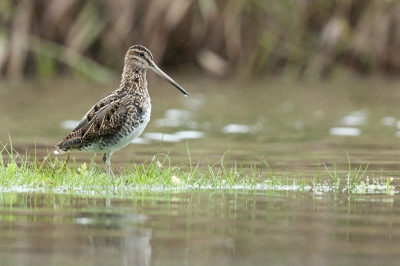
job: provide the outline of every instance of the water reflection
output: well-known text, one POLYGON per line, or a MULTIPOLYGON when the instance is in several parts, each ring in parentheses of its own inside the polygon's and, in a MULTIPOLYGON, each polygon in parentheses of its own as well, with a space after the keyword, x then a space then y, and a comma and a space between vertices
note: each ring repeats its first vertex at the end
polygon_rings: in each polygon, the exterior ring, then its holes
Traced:
POLYGON ((0 193, 0 265, 216 265, 263 265, 267 263, 271 265, 377 265, 394 265, 399 262, 400 236, 395 227, 400 221, 400 211, 396 206, 399 195, 390 196, 384 195, 350 196, 345 194, 296 192, 290 191, 242 191, 238 190, 198 191, 156 192, 137 193, 127 199, 93 198, 47 193, 0 193))
MULTIPOLYGON (((397 121, 395 117, 382 117, 381 120, 382 125, 387 126, 393 126, 395 125, 397 121)), ((399 129, 399 126, 398 127, 399 129)))
POLYGON ((188 130, 186 131, 180 131, 173 133, 177 136, 182 137, 180 138, 184 140, 187 139, 197 139, 202 138, 204 137, 204 133, 200 131, 188 130))
POLYGON ((155 126, 160 127, 179 127, 187 124, 192 118, 192 112, 187 110, 170 109, 165 112, 164 118, 156 119, 153 123, 155 126))
POLYGON ((222 128, 222 133, 226 134, 237 133, 247 133, 252 132, 252 128, 250 126, 244 125, 234 124, 230 124, 222 128))
POLYGON ((147 265, 151 265, 151 247, 152 229, 143 227, 142 224, 149 218, 145 215, 136 213, 127 206, 123 208, 118 208, 118 202, 109 203, 107 199, 94 199, 62 195, 40 194, 25 194, 4 193, 0 194, 0 237, 1 252, 0 265, 147 265))
POLYGON ((341 118, 340 120, 340 124, 347 127, 335 127, 330 129, 329 131, 330 135, 345 136, 360 136, 361 134, 361 129, 355 126, 362 126, 366 124, 369 115, 369 111, 366 109, 363 110, 350 112, 350 114, 341 118))
POLYGON ((71 130, 75 129, 78 125, 80 121, 76 120, 66 120, 61 123, 61 127, 62 129, 71 130))
POLYGON ((329 132, 331 135, 344 136, 358 136, 361 134, 361 130, 359 128, 349 127, 334 127, 336 128, 331 128, 329 132))
POLYGON ((348 115, 340 119, 340 123, 345 126, 359 126, 364 125, 366 124, 369 113, 368 110, 364 109, 365 110, 358 111, 354 111, 352 112, 348 115))
POLYGON ((179 131, 172 134, 161 133, 155 132, 144 133, 143 135, 145 139, 150 140, 154 140, 158 142, 160 141, 171 142, 178 142, 183 140, 203 138, 204 137, 204 133, 199 131, 179 131))
MULTIPOLYGON (((222 133, 226 134, 245 133, 254 133, 261 130, 263 128, 264 124, 263 122, 257 122, 256 124, 252 125, 231 124, 230 124, 222 128, 222 133)), ((258 119, 261 120, 263 119, 258 119)))

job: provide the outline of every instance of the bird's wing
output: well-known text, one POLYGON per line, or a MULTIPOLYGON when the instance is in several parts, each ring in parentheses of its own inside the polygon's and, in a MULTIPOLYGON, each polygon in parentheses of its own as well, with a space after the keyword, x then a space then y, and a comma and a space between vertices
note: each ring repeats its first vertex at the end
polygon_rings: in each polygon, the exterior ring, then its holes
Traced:
POLYGON ((122 95, 110 94, 101 100, 89 110, 77 126, 66 138, 56 145, 56 149, 67 150, 70 148, 77 148, 92 142, 95 142, 103 138, 114 134, 119 131, 124 123, 127 121, 128 109, 135 106, 128 104, 133 101, 128 94, 122 95))

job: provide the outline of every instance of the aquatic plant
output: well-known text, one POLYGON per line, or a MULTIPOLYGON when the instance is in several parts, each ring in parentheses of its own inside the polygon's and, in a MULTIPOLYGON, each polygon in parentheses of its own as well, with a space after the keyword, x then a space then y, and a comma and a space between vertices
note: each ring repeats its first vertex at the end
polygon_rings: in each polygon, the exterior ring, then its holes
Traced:
POLYGON ((288 190, 313 191, 317 193, 326 192, 354 194, 377 193, 394 194, 395 188, 391 183, 394 178, 373 175, 372 180, 367 176, 363 177, 368 173, 366 167, 363 171, 361 166, 352 172, 349 159, 349 169, 345 171, 339 171, 335 163, 331 172, 326 165, 327 177, 320 173, 318 182, 312 177, 302 176, 301 174, 287 172, 283 175, 277 175, 264 159, 260 166, 255 165, 246 170, 236 162, 229 164, 229 150, 224 154, 220 160, 213 164, 209 162, 206 167, 180 165, 176 166, 172 165, 170 155, 158 152, 150 161, 139 164, 132 164, 127 167, 120 169, 120 174, 116 177, 111 177, 106 174, 102 167, 98 166, 92 158, 90 164, 77 162, 68 155, 64 161, 57 158, 52 158, 50 153, 40 159, 35 154, 32 158, 27 151, 24 155, 19 154, 13 149, 11 140, 9 144, 4 144, 0 154, 0 186, 2 190, 29 189, 47 189, 67 192, 70 191, 86 193, 111 193, 115 194, 128 193, 139 190, 202 189, 229 189, 262 190, 288 190))

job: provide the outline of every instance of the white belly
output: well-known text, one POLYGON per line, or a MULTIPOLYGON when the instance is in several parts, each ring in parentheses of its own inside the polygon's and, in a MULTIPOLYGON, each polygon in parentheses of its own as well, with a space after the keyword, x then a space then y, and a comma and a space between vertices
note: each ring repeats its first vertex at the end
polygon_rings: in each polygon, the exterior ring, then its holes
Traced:
POLYGON ((143 132, 147 125, 150 120, 151 110, 151 104, 150 107, 143 117, 143 123, 141 123, 131 132, 127 135, 123 137, 119 140, 117 144, 110 146, 110 147, 109 151, 113 153, 114 152, 126 146, 130 143, 135 139, 139 137, 143 132))

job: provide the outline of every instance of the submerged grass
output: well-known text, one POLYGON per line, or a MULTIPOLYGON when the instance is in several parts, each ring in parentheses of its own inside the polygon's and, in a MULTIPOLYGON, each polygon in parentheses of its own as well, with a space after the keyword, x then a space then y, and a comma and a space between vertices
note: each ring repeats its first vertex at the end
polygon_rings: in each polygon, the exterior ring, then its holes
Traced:
POLYGON ((318 193, 328 192, 354 194, 379 193, 392 194, 396 192, 392 183, 393 177, 385 178, 381 176, 366 176, 367 166, 364 170, 361 166, 353 172, 348 154, 347 156, 349 168, 344 171, 338 170, 337 165, 332 163, 332 171, 324 164, 327 173, 326 177, 321 174, 319 168, 316 177, 305 177, 300 174, 286 173, 278 176, 263 157, 260 166, 254 165, 249 168, 245 168, 235 162, 233 165, 229 164, 230 151, 226 152, 218 162, 214 164, 208 163, 206 167, 199 167, 199 165, 193 165, 188 148, 189 166, 182 165, 176 166, 172 165, 168 154, 157 153, 152 160, 141 164, 133 164, 120 170, 120 175, 116 177, 111 177, 106 174, 102 167, 98 166, 93 159, 90 164, 83 163, 79 164, 68 154, 65 160, 53 159, 49 154, 39 161, 35 153, 32 159, 28 153, 23 155, 16 153, 11 144, 3 145, 0 155, 0 191, 35 189, 40 190, 49 190, 67 193, 73 192, 80 194, 123 194, 140 190, 199 189, 240 189, 308 191, 318 193))

